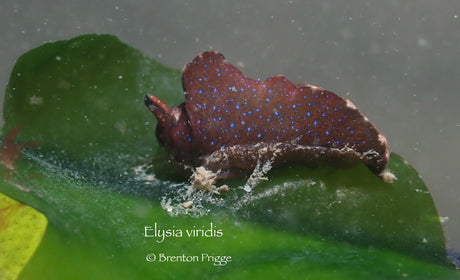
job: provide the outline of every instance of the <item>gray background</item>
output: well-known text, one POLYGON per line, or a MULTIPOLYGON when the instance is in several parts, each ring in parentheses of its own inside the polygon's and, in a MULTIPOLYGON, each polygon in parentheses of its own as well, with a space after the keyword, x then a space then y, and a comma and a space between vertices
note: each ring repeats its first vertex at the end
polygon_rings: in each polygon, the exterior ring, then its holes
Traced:
POLYGON ((321 86, 353 101, 388 138, 391 150, 401 155, 417 169, 431 191, 441 217, 449 217, 444 224, 448 246, 460 250, 460 157, 460 115, 458 107, 460 103, 460 1, 413 1, 303 1, 205 1, 55 1, 47 0, 25 1, 0 0, 0 87, 4 88, 16 59, 23 53, 46 42, 69 38, 86 33, 108 33, 116 35, 123 41, 165 64, 180 69, 202 50, 213 49, 224 53, 228 61, 239 66, 248 77, 264 79, 277 74, 284 74, 295 82, 306 82, 321 86))

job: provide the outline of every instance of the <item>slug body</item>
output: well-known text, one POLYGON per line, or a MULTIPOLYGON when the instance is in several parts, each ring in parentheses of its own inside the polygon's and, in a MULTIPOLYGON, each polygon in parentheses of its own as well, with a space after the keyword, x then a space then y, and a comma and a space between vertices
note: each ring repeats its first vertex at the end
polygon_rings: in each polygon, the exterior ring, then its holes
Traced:
POLYGON ((247 78, 235 67, 227 62, 222 54, 210 50, 200 54, 183 68, 182 81, 186 102, 170 108, 153 95, 145 96, 145 104, 158 120, 156 135, 159 142, 181 163, 195 167, 202 166, 217 173, 219 178, 246 176, 259 164, 269 161, 274 165, 285 165, 295 163, 301 163, 311 167, 322 165, 342 167, 350 167, 362 162, 373 172, 378 175, 382 174, 388 161, 389 151, 387 140, 375 127, 349 100, 338 97, 336 94, 308 84, 298 87, 283 76, 274 76, 262 82, 247 78))

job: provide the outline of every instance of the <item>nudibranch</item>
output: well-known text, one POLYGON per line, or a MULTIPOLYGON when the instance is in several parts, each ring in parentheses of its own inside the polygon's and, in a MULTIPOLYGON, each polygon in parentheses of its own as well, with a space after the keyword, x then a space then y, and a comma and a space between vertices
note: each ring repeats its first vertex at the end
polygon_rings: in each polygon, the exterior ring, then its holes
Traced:
POLYGON ((207 51, 198 55, 192 62, 185 65, 182 74, 182 83, 186 102, 170 108, 156 97, 151 95, 145 96, 145 104, 158 120, 156 131, 156 136, 160 144, 178 161, 187 166, 197 167, 201 166, 216 173, 218 178, 239 177, 249 175, 258 163, 270 161, 275 166, 300 163, 310 167, 325 165, 340 167, 351 167, 362 162, 375 174, 382 176, 389 158, 389 149, 386 138, 376 128, 357 108, 352 102, 322 88, 307 84, 297 86, 282 75, 272 77, 262 82, 245 77, 236 67, 227 62, 222 54, 214 51, 207 51))

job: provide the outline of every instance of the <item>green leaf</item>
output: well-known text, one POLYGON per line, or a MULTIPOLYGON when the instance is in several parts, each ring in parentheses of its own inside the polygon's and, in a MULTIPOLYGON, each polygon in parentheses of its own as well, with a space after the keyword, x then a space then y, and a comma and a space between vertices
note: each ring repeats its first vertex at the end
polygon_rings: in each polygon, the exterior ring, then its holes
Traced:
POLYGON ((189 279, 230 278, 276 279, 285 278, 340 279, 460 279, 459 275, 446 260, 442 229, 430 194, 415 170, 396 154, 391 155, 389 169, 399 178, 392 184, 383 183, 362 165, 346 171, 328 168, 307 169, 301 165, 272 170, 268 175, 269 180, 258 184, 252 193, 247 193, 240 187, 244 180, 227 181, 231 191, 221 196, 203 192, 190 193, 188 179, 173 169, 164 150, 159 147, 154 135, 154 118, 142 103, 145 93, 154 94, 172 106, 183 101, 180 72, 161 65, 110 35, 85 35, 70 40, 46 44, 21 56, 14 67, 5 95, 2 158, 1 192, 33 207, 45 214, 49 222, 44 238, 37 251, 22 273, 20 279, 79 279, 185 278, 189 279), (145 232, 155 225, 161 230, 170 230, 183 236, 157 237, 145 237, 145 232), (231 257, 231 262, 223 263, 202 260, 202 254, 231 257), (172 256, 189 256, 190 262, 161 261, 161 254, 172 256), (156 262, 148 262, 145 257, 156 255, 156 262), (181 203, 193 201, 193 207, 184 207, 181 203), (187 236, 187 230, 198 236, 187 236))

